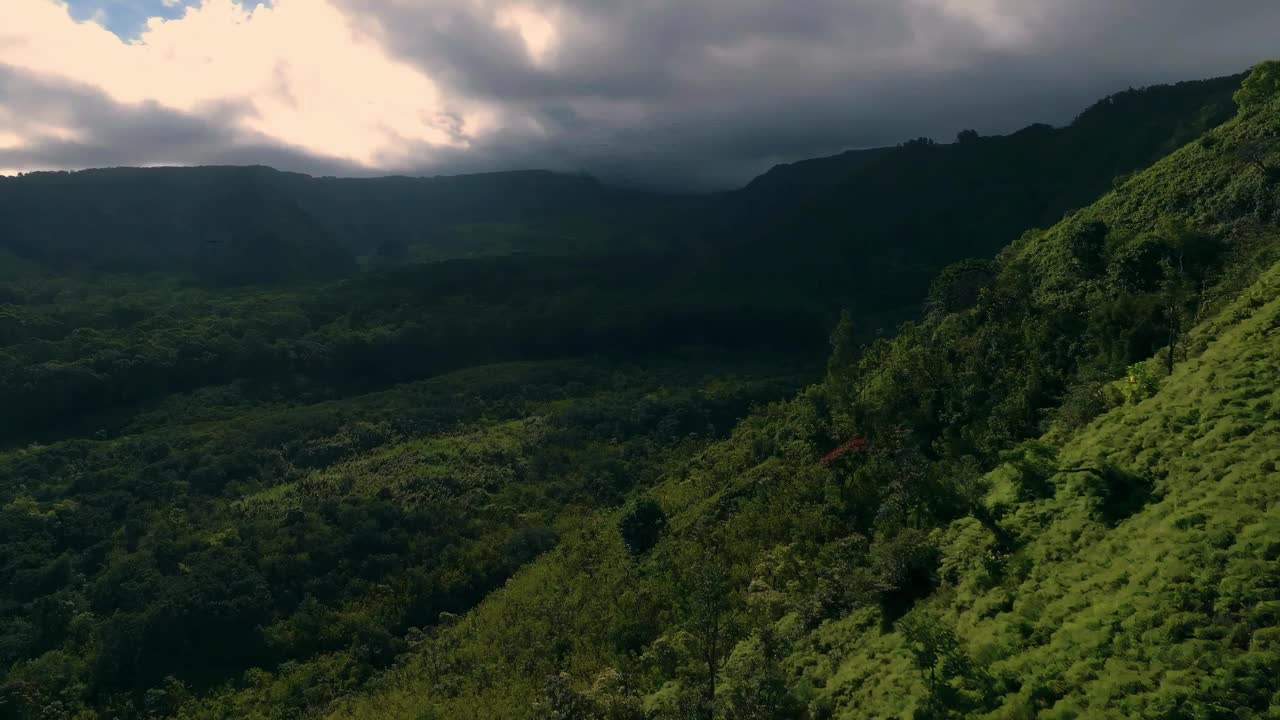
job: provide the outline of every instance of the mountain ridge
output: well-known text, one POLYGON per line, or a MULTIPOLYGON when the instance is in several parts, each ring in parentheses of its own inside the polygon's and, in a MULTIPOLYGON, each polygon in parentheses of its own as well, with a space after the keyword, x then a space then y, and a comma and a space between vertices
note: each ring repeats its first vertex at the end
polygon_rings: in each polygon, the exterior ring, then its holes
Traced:
MULTIPOLYGON (((1007 136, 972 138, 958 144, 858 150, 778 165, 736 190, 706 194, 664 193, 617 188, 590 176, 533 169, 451 176, 354 178, 316 177, 258 166, 125 168, 40 172, 0 180, 0 246, 23 257, 44 258, 56 268, 173 269, 200 274, 199 239, 183 235, 198 196, 226 183, 251 182, 297 204, 353 257, 374 256, 384 244, 445 248, 445 253, 465 253, 450 229, 477 223, 548 227, 553 235, 569 233, 564 226, 581 227, 597 252, 648 247, 702 255, 702 269, 717 269, 727 255, 733 272, 757 273, 759 267, 785 267, 790 274, 822 279, 827 292, 838 292, 842 282, 827 276, 835 272, 847 278, 851 264, 900 265, 902 258, 881 254, 890 243, 930 253, 937 249, 929 236, 949 224, 991 226, 992 218, 971 218, 973 208, 991 204, 985 195, 966 200, 971 184, 1028 194, 1028 208, 1009 212, 1006 228, 982 243, 970 229, 946 259, 991 254, 1025 227, 1046 223, 1104 190, 1115 175, 1137 169, 1231 115, 1230 93, 1240 79, 1239 75, 1117 93, 1085 110, 1072 124, 1058 129, 1035 125, 1007 136), (896 234, 884 226, 866 226, 863 215, 872 209, 925 227, 896 234), (110 255, 84 241, 90 228, 109 238, 130 238, 132 251, 110 255), (1070 182, 1036 175, 1033 164, 1058 165, 1068 162, 1081 168, 1070 182), (944 203, 936 217, 908 205, 912 193, 931 195, 944 203), (115 211, 85 217, 89 207, 100 207, 114 196, 115 211), (923 188, 903 187, 903 175, 929 179, 923 188), (804 237, 804 247, 778 244, 778 236, 804 237), (956 171, 974 176, 962 186, 947 183, 956 171), (1016 162, 1023 168, 1004 178, 994 171, 1016 162), (600 230, 604 225, 627 230, 622 236, 600 230), (1100 131, 1109 145, 1091 136, 1100 131)), ((351 261, 335 257, 330 267, 317 267, 310 277, 322 278, 346 271, 351 261)), ((934 267, 929 266, 901 286, 918 295, 934 267)), ((284 238, 283 245, 306 245, 301 239, 284 238)), ((222 214, 239 210, 231 203, 222 214)))

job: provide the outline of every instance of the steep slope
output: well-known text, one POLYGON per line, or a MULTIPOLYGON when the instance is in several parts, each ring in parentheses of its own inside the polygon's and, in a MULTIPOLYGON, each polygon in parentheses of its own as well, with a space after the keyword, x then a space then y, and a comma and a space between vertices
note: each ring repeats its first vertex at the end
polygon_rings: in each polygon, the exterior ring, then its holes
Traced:
POLYGON ((667 474, 644 503, 595 517, 461 620, 449 618, 413 637, 413 650, 366 695, 291 703, 284 698, 337 672, 333 665, 290 669, 259 684, 185 709, 188 717, 279 717, 303 708, 336 718, 667 717, 1270 717, 1280 689, 1277 602, 1276 383, 1280 365, 1280 235, 1273 149, 1254 167, 1236 152, 1242 143, 1280 138, 1280 102, 1273 99, 1174 154, 1087 210, 1011 245, 965 304, 944 305, 853 359, 844 331, 837 333, 829 378, 794 400, 758 411, 725 440, 667 474))
POLYGON ((1039 447, 1044 498, 1019 501, 1028 480, 1019 464, 1002 467, 986 478, 994 488, 986 503, 993 509, 1004 506, 1005 526, 1020 548, 997 565, 996 538, 969 517, 935 531, 941 555, 939 590, 898 623, 898 632, 878 633, 860 613, 817 630, 786 665, 815 688, 816 702, 841 718, 908 717, 936 704, 984 717, 1270 717, 1280 700, 1280 434, 1280 264, 1276 266, 1194 338, 1207 348, 1163 380, 1154 396, 1113 410, 1077 432, 1052 438, 1039 447))
POLYGON ((968 134, 952 145, 920 139, 888 151, 870 151, 844 175, 829 177, 830 185, 814 184, 811 192, 794 196, 794 204, 777 206, 748 187, 724 200, 735 211, 724 214, 721 241, 734 248, 736 269, 746 283, 799 281, 809 293, 846 306, 883 308, 914 304, 942 266, 967 257, 990 257, 1027 228, 1054 225, 1067 210, 1084 206, 1111 188, 1113 180, 1141 169, 1232 116, 1231 96, 1242 76, 1123 91, 1098 102, 1065 128, 1035 125, 1006 136, 980 137, 968 134))
MULTIPOLYGON (((1280 273, 1280 264, 1195 334, 1205 351, 1177 368, 1152 397, 1110 411, 1077 432, 1048 437, 985 477, 986 502, 1016 546, 1012 552, 978 520, 965 516, 932 530, 938 587, 904 616, 886 626, 876 603, 816 623, 805 615, 830 613, 858 546, 837 540, 815 557, 803 548, 813 534, 795 532, 813 514, 792 520, 789 540, 758 554, 725 557, 727 578, 749 585, 725 596, 742 605, 741 615, 723 618, 727 637, 758 625, 721 663, 720 711, 727 717, 903 718, 912 717, 1263 717, 1280 702, 1280 503, 1276 489, 1280 456, 1280 273), (814 571, 824 578, 813 586, 801 578, 814 571)), ((666 622, 635 614, 677 599, 649 600, 653 573, 681 573, 666 564, 631 567, 610 523, 602 522, 569 547, 525 571, 457 627, 419 641, 411 660, 392 676, 389 689, 341 704, 332 717, 545 717, 552 709, 588 708, 582 717, 640 717, 642 707, 663 717, 684 717, 675 683, 642 700, 631 693, 680 666, 682 653, 696 652, 698 625, 667 636, 605 670, 579 643, 615 646, 619 634, 666 622), (542 655, 564 641, 564 623, 572 624, 573 645, 562 664, 542 655)), ((725 522, 738 497, 760 482, 798 485, 760 504, 776 508, 817 478, 780 447, 779 457, 734 473, 736 488, 690 504, 688 481, 672 480, 658 492, 665 506, 687 508, 672 521, 673 532, 692 535, 701 521, 725 522)), ((804 417, 803 409, 780 409, 746 427, 714 459, 694 463, 691 472, 756 463, 740 454, 804 417)), ((734 532, 776 536, 759 507, 743 508, 734 532)), ((276 709, 263 706, 261 717, 275 717, 276 709)))

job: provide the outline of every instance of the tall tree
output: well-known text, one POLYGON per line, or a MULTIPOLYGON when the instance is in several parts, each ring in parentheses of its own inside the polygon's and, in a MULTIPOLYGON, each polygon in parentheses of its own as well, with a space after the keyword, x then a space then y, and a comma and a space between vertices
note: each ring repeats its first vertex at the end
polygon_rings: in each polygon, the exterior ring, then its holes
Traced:
POLYGON ((1280 60, 1270 60, 1254 66, 1248 77, 1244 81, 1241 87, 1234 95, 1234 99, 1239 108, 1246 111, 1257 108, 1276 96, 1280 91, 1280 60))
POLYGON ((687 545, 681 557, 681 569, 678 585, 680 610, 686 630, 691 638, 694 658, 700 670, 702 688, 698 705, 698 715, 707 720, 714 720, 716 713, 716 695, 718 678, 723 660, 732 643, 733 626, 731 613, 733 589, 727 561, 722 555, 718 539, 710 536, 687 545))

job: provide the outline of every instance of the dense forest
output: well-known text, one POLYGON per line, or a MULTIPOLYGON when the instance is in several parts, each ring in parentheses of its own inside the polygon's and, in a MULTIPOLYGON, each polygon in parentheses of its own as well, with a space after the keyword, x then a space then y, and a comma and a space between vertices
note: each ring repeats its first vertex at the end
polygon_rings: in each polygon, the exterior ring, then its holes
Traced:
POLYGON ((1241 76, 1123 92, 1100 101, 1067 126, 939 143, 926 139, 778 167, 737 191, 706 196, 647 193, 549 172, 344 181, 249 168, 114 169, 0 178, 0 718, 363 718, 758 719, 1036 717, 1280 718, 1280 693, 1280 62, 1241 76))

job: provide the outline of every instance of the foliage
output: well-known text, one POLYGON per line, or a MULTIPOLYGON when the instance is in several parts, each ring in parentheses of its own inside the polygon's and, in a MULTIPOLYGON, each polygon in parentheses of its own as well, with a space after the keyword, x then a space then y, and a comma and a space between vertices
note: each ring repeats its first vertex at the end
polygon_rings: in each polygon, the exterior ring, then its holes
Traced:
MULTIPOLYGON (((1272 102, 1229 121, 1044 231, 1026 231, 995 258, 956 265, 937 282, 937 309, 883 337, 859 331, 905 296, 918 307, 923 285, 838 322, 825 375, 812 355, 831 319, 823 285, 781 263, 773 286, 750 272, 723 286, 698 278, 699 255, 483 256, 373 271, 342 280, 221 289, 174 275, 62 277, 19 263, 4 272, 0 385, 8 446, 0 455, 0 715, 19 718, 494 718, 1217 717, 1264 718, 1280 700, 1275 495, 1280 376, 1280 190, 1224 149, 1267 132, 1276 112, 1272 102), (1143 397, 1122 404, 1107 395, 1128 367, 1143 397)), ((1184 110, 1227 92, 1215 83, 1109 97, 1061 131, 1046 127, 949 146, 926 144, 839 160, 896 192, 940 166, 1020 174, 1023 162, 1057 158, 1027 202, 982 203, 983 193, 910 197, 912 222, 867 212, 867 238, 896 225, 907 235, 944 225, 960 203, 975 211, 916 266, 877 248, 864 272, 904 283, 986 250, 1028 225, 1027 216, 1083 202, 1112 176, 1221 121, 1216 104, 1190 121, 1184 110), (1162 131, 1138 149, 1118 126, 1155 116, 1162 131)), ((850 285, 860 277, 820 252, 814 261, 850 285)), ((748 241, 738 271, 770 256, 748 241)), ((524 176, 458 182, 528 187, 524 176)), ((747 195, 809 170, 779 173, 747 195)), ((451 197, 455 185, 409 184, 451 197)))
POLYGON ((1150 368, 1149 363, 1144 361, 1131 365, 1126 371, 1126 375, 1123 381, 1122 392, 1126 402, 1134 403, 1153 395, 1157 386, 1157 382, 1150 368))
POLYGON ((916 718, 966 717, 989 709, 993 680, 974 663, 964 650, 955 632, 941 618, 919 611, 900 620, 897 629, 907 643, 915 666, 920 672, 927 694, 922 706, 914 713, 916 718))
POLYGON ((667 517, 658 503, 651 498, 643 498, 632 505, 623 515, 619 523, 619 527, 623 541, 630 553, 635 556, 643 555, 655 545, 667 524, 667 517))
POLYGON ((938 311, 945 313, 954 313, 969 309, 977 304, 982 290, 988 287, 995 280, 996 274, 994 263, 986 260, 971 259, 952 264, 943 269, 931 285, 928 296, 930 305, 938 311))
POLYGON ((1255 65, 1243 82, 1241 88, 1234 95, 1235 102, 1243 110, 1251 110, 1261 107, 1280 93, 1280 60, 1270 60, 1255 65))
POLYGON ((855 153, 778 168, 773 182, 755 183, 722 199, 727 211, 700 222, 692 242, 705 248, 706 258, 698 263, 700 272, 724 285, 779 288, 820 299, 831 307, 856 307, 868 339, 880 328, 888 332, 907 314, 914 315, 935 276, 946 266, 970 258, 990 258, 1029 228, 1054 226, 1070 210, 1084 206, 1112 188, 1113 177, 1139 171, 1232 117, 1237 110, 1231 98, 1244 76, 1121 91, 1094 104, 1064 128, 1034 125, 1012 134, 950 144, 914 142, 905 147, 855 153), (878 314, 891 309, 908 311, 881 318, 878 314), (805 178, 807 170, 819 179, 805 178))
MULTIPOLYGON (((453 694, 432 694, 419 680, 421 661, 410 655, 372 693, 330 706, 330 718, 410 716, 427 708, 450 717, 532 716, 507 710, 530 696, 521 666, 568 673, 577 687, 607 667, 623 675, 654 717, 937 717, 1206 716, 1264 717, 1277 698, 1274 593, 1274 502, 1276 367, 1280 231, 1273 189, 1216 151, 1194 143, 1055 228, 1027 234, 1000 255, 992 283, 971 308, 930 316, 866 347, 846 369, 834 362, 824 381, 791 400, 759 409, 730 435, 682 464, 645 493, 661 502, 669 527, 649 553, 633 561, 616 534, 571 537, 473 610, 464 671, 453 694), (1173 368, 1141 403, 1102 407, 1066 428, 1053 422, 1071 389, 1144 361, 1154 377, 1166 359, 1171 303, 1184 313, 1173 368), (565 652, 490 653, 508 636, 536 638, 565 652), (822 454, 853 437, 866 437, 866 449, 823 464, 822 454), (612 639, 624 629, 641 651, 624 650, 612 639), (1170 291, 1170 278, 1192 280, 1190 295, 1170 291), (501 619, 532 618, 508 629, 501 619)), ((1262 113, 1222 127, 1224 139, 1252 132, 1262 113)))

